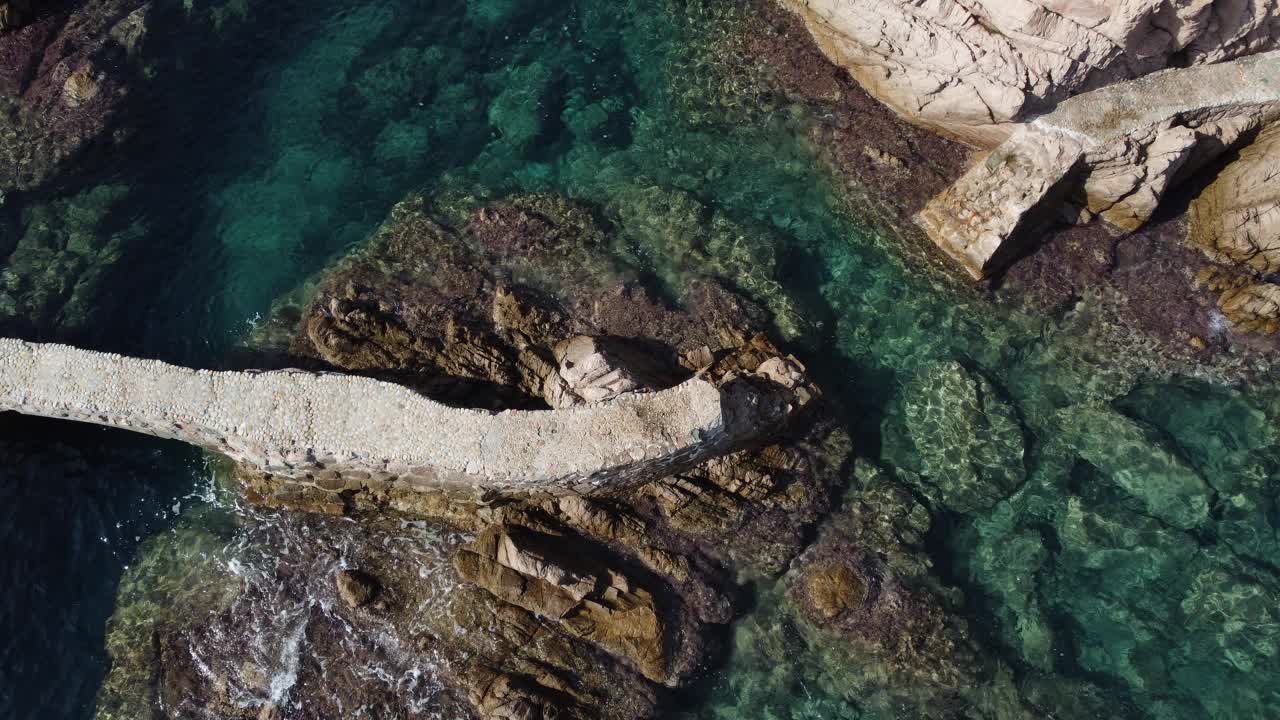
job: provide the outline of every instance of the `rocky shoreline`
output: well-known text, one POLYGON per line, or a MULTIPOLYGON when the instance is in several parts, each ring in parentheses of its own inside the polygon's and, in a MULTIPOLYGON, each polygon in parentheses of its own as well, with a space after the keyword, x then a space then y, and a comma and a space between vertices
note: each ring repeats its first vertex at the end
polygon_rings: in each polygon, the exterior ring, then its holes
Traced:
MULTIPOLYGON (((1207 257, 1196 246, 1213 247, 1216 241, 1206 228, 1214 221, 1187 209, 1196 186, 1170 191, 1164 208, 1144 227, 1127 231, 1096 218, 1079 225, 1050 219, 1033 230, 1029 248, 1013 256, 1005 272, 983 283, 999 302, 1029 301, 1046 317, 1062 318, 1084 305, 1106 327, 1107 341, 1124 354, 1149 354, 1152 367, 1166 364, 1183 373, 1263 378, 1280 341, 1260 313, 1268 313, 1270 290, 1243 279, 1211 281, 1214 276, 1239 277, 1239 270, 1214 263, 1229 256, 1220 250, 1207 257)), ((983 157, 992 140, 1006 138, 1013 126, 997 124, 998 134, 958 132, 978 145, 974 147, 930 131, 932 121, 907 112, 902 116, 876 100, 824 54, 843 57, 809 36, 838 31, 802 9, 797 16, 765 2, 758 9, 759 22, 749 26, 750 45, 770 70, 771 85, 788 98, 813 106, 819 119, 813 132, 816 145, 848 190, 858 212, 876 211, 893 230, 900 251, 922 273, 962 294, 964 288, 915 221, 922 211, 983 157)), ((1266 191, 1258 190, 1260 212, 1240 207, 1244 217, 1271 218, 1266 191)), ((1275 231, 1257 227, 1249 232, 1261 241, 1275 231)), ((1265 134, 1251 156, 1265 154, 1265 134)), ((1252 53, 1269 46, 1260 42, 1247 45, 1252 53)), ((1249 182, 1248 187, 1270 187, 1264 179, 1249 182)), ((1207 194, 1198 207, 1209 207, 1212 195, 1207 194)), ((1260 256, 1243 249, 1238 257, 1260 256)))
MULTIPOLYGON (((912 281, 896 293, 932 292, 1042 328, 1039 337, 977 333, 978 351, 927 343, 856 349, 907 355, 853 380, 837 354, 866 339, 872 318, 815 317, 802 295, 821 292, 831 316, 842 292, 867 292, 834 272, 819 289, 782 286, 789 265, 822 255, 785 256, 769 234, 804 220, 735 216, 698 193, 713 172, 698 160, 668 185, 594 147, 579 163, 627 177, 604 190, 575 176, 577 195, 544 179, 551 162, 519 166, 521 181, 546 191, 490 191, 470 166, 399 200, 376 230, 277 301, 228 362, 240 367, 335 371, 393 381, 446 405, 494 411, 581 407, 671 387, 697 376, 717 386, 768 381, 789 406, 743 446, 721 447, 699 464, 584 494, 522 490, 476 494, 369 478, 295 477, 246 466, 219 468, 219 499, 146 542, 121 584, 106 643, 113 663, 96 701, 99 720, 372 718, 707 718, 687 706, 725 666, 751 670, 726 682, 753 711, 812 682, 841 707, 804 706, 820 716, 1022 719, 1138 715, 1138 708, 1256 714, 1274 698, 1239 691, 1249 672, 1276 672, 1271 473, 1279 464, 1266 409, 1223 387, 1204 391, 1213 420, 1165 410, 1161 399, 1194 395, 1181 379, 1268 380, 1277 346, 1272 247, 1240 245, 1234 227, 1266 224, 1276 131, 1249 126, 1218 151, 1213 182, 1168 189, 1144 226, 1121 232, 1098 217, 1055 219, 1001 270, 974 286, 943 254, 915 219, 1025 121, 1074 95, 1180 65, 1232 60, 1271 47, 1274 26, 1255 18, 1216 51, 1212 32, 1157 47, 1087 48, 1069 68, 988 93, 984 78, 1012 72, 979 63, 935 100, 910 99, 919 63, 871 67, 835 25, 815 29, 823 9, 901 11, 900 2, 759 2, 725 11, 693 2, 684 22, 713 26, 676 82, 699 85, 688 114, 788 115, 836 183, 842 207, 876 234, 875 247, 912 281), (1219 415, 1248 428, 1220 440, 1219 415), (1215 677, 1214 692, 1199 692, 1197 677, 1215 677), (1207 436, 1222 457, 1198 450, 1207 436)), ((16 110, 0 119, 0 157, 13 160, 0 183, 18 212, 0 206, 0 248, 10 264, 0 311, 45 326, 84 315, 98 289, 91 269, 117 261, 129 235, 98 245, 126 188, 107 184, 60 197, 59 179, 102 163, 130 134, 149 4, 96 0, 35 12, 18 0, 0 1, 0 55, 20 90, 3 96, 16 110), (52 291, 24 286, 43 261, 52 291)), ((523 58, 509 82, 474 92, 493 134, 474 164, 501 164, 561 122, 573 136, 671 131, 642 113, 620 122, 622 102, 568 99, 558 118, 532 112, 565 80, 523 58)), ((375 83, 343 92, 383 115, 400 99, 375 83)), ((1039 44, 1009 33, 1011 68, 1039 67, 1039 44)), ((416 72, 374 53, 359 77, 416 72)), ((925 333, 958 331, 922 302, 925 333)), ((1033 7, 1050 41, 1076 33, 1033 7)), ((994 41, 971 22, 962 21, 961 45, 994 41)), ((431 99, 415 76, 410 106, 431 99)))

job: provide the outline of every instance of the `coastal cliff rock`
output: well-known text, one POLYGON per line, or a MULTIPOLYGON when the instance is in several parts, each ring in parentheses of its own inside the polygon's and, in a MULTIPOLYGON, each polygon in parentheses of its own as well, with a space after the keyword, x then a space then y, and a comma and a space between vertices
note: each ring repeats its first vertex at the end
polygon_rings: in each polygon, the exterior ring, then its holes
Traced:
POLYGON ((1264 131, 1235 157, 1191 203, 1189 239, 1215 260, 1237 264, 1256 273, 1280 273, 1280 161, 1280 125, 1264 131))
POLYGON ((1280 70, 1280 52, 1250 56, 1229 63, 1164 71, 1074 97, 1020 129, 922 210, 918 219, 935 243, 979 279, 1001 269, 1026 248, 1031 232, 1059 213, 1076 222, 1098 217, 1121 230, 1132 231, 1145 225, 1168 190, 1222 154, 1242 144, 1280 116, 1280 93, 1272 80, 1280 70))
POLYGON ((985 0, 966 4, 947 0, 925 3, 867 0, 784 0, 784 4, 800 15, 824 52, 874 95, 909 118, 980 146, 991 147, 1006 138, 1013 123, 1025 120, 1075 94, 1168 68, 1214 63, 1273 48, 1280 44, 1280 5, 1273 0, 1247 4, 1177 0, 1133 0, 1118 3, 985 0))

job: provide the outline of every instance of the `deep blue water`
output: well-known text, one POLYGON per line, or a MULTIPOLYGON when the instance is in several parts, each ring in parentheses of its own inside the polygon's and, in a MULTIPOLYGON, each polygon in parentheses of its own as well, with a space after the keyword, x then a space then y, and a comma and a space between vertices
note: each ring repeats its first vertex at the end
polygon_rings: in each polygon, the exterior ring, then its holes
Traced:
MULTIPOLYGON (((776 315, 778 328, 853 419, 859 450, 899 472, 938 480, 938 464, 988 433, 987 420, 929 413, 958 403, 935 369, 952 360, 991 382, 1026 436, 1026 482, 1013 498, 987 511, 941 513, 934 548, 939 572, 970 594, 975 628, 1012 666, 1041 685, 1093 682, 1119 717, 1255 717, 1273 707, 1280 629, 1276 566, 1277 395, 1270 389, 1237 390, 1186 379, 1156 382, 1118 370, 1091 333, 1087 310, 1055 323, 936 287, 895 258, 892 237, 848 211, 805 140, 811 118, 803 108, 743 108, 690 48, 734 20, 731 3, 647 0, 554 2, 374 0, 357 4, 317 1, 182 8, 161 3, 152 53, 184 59, 156 80, 156 108, 129 151, 92 182, 125 188, 109 200, 111 225, 137 234, 123 258, 107 270, 99 315, 86 325, 35 327, 30 335, 208 367, 237 365, 236 345, 278 298, 367 234, 406 192, 556 191, 595 205, 628 230, 627 242, 660 281, 677 285, 688 273, 711 273, 762 300, 776 315), (1194 533, 1164 526, 1116 480, 1138 472, 1151 485, 1187 471, 1213 486, 1213 512, 1194 533), (223 12, 221 30, 212 30, 212 12, 223 12)), ((101 639, 118 581, 143 539, 166 528, 203 496, 210 472, 194 450, 102 429, 5 416, 0 422, 0 449, 19 458, 0 469, 3 601, 0 718, 92 718, 94 693, 107 665, 101 639)), ((816 646, 779 664, 776 653, 788 626, 773 586, 765 586, 757 610, 739 625, 730 665, 708 679, 698 712, 702 717, 852 718, 893 716, 850 690, 856 667, 816 646)))

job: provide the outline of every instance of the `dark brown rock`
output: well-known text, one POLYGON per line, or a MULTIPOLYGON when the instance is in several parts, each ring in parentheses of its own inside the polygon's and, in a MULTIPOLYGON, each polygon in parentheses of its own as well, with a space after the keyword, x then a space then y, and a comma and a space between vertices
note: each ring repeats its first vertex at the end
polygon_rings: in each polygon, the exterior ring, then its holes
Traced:
POLYGON ((373 478, 330 491, 246 473, 251 500, 271 506, 345 513, 389 512, 442 520, 478 534, 453 557, 456 573, 470 584, 454 595, 454 623, 468 630, 465 639, 442 643, 442 651, 468 658, 465 670, 453 676, 481 716, 639 717, 651 712, 660 686, 683 684, 719 652, 715 627, 733 618, 731 567, 753 574, 778 572, 801 550, 809 528, 827 511, 851 443, 823 414, 821 396, 797 361, 787 359, 762 333, 769 314, 709 279, 694 278, 672 302, 654 295, 613 252, 612 228, 599 223, 587 209, 553 196, 530 195, 484 205, 413 197, 399 204, 372 239, 319 278, 313 294, 281 304, 257 337, 282 353, 283 363, 387 374, 445 400, 500 407, 531 407, 607 400, 609 396, 667 386, 696 372, 715 383, 760 382, 782 389, 802 413, 767 446, 748 448, 661 481, 597 497, 522 495, 483 498, 412 490, 393 477, 376 486, 373 478))
POLYGON ((53 7, 39 15, 22 11, 23 0, 8 5, 29 23, 17 31, 0 34, 0 139, 0 192, 32 189, 46 184, 93 145, 110 145, 121 140, 127 98, 142 81, 143 73, 135 55, 146 33, 146 0, 89 0, 53 7))
POLYGON ((336 590, 339 596, 348 606, 354 609, 362 607, 370 603, 377 593, 377 582, 370 576, 357 570, 345 569, 335 575, 336 590))

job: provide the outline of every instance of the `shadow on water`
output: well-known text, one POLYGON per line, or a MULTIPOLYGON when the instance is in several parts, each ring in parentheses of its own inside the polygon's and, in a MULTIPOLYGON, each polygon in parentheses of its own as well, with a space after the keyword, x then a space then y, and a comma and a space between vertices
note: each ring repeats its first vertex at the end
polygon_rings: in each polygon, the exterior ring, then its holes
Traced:
POLYGON ((169 526, 183 509, 195 503, 193 478, 203 477, 201 457, 183 446, 105 428, 0 414, 0 543, 5 549, 0 571, 0 705, 0 716, 15 720, 90 717, 95 693, 109 664, 103 648, 104 621, 113 608, 117 582, 141 540, 169 526))

